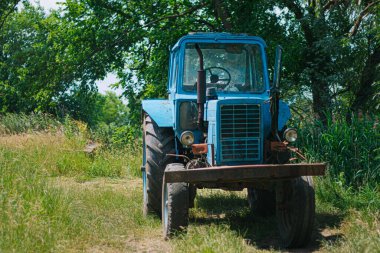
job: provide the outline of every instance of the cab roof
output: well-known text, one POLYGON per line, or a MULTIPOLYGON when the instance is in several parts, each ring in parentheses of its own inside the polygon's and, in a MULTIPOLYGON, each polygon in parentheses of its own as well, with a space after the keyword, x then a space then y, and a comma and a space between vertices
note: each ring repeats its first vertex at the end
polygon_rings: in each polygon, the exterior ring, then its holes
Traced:
POLYGON ((266 43, 265 42, 261 37, 253 36, 246 34, 238 34, 228 33, 200 32, 193 32, 195 33, 190 33, 180 38, 174 46, 173 45, 172 51, 176 50, 185 40, 215 40, 215 41, 220 40, 245 40, 256 41, 266 47, 266 43))

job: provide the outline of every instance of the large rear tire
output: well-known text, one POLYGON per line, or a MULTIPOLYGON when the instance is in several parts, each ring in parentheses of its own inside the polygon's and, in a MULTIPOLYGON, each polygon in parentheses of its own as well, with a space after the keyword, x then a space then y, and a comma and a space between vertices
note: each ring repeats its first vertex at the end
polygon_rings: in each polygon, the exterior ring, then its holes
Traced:
MULTIPOLYGON (((162 214, 163 234, 166 239, 170 238, 174 235, 182 231, 186 230, 188 223, 189 197, 189 184, 181 182, 182 183, 168 183, 163 185, 162 198, 162 214)), ((175 170, 185 170, 184 164, 174 163, 166 166, 166 171, 175 170)))
POLYGON ((247 199, 248 197, 248 203, 250 208, 253 213, 253 214, 264 217, 271 216, 275 214, 276 206, 276 195, 274 191, 265 190, 249 188, 247 190, 248 194, 247 199))
POLYGON ((162 184, 164 172, 167 164, 171 163, 175 158, 166 155, 169 154, 175 154, 174 134, 172 129, 168 128, 161 128, 153 121, 149 115, 145 115, 144 122, 144 150, 146 159, 145 170, 143 173, 143 188, 144 186, 143 212, 145 216, 149 213, 154 213, 161 217, 162 184))
POLYGON ((276 190, 277 218, 278 222, 278 227, 282 244, 283 247, 290 248, 294 248, 306 246, 310 241, 315 219, 315 195, 312 177, 308 176, 306 177, 300 177, 296 179, 279 184, 276 190))

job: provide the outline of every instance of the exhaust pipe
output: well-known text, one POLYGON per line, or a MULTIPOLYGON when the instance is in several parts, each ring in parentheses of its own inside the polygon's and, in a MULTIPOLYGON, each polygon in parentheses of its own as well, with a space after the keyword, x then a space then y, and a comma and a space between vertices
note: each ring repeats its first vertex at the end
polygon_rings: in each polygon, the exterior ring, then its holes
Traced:
POLYGON ((274 72, 273 85, 271 91, 271 109, 270 107, 271 115, 271 133, 273 138, 278 141, 282 141, 278 134, 278 128, 279 106, 279 90, 280 78, 282 62, 282 47, 277 45, 276 50, 276 56, 275 61, 274 72))
POLYGON ((195 48, 197 51, 199 58, 200 69, 198 70, 197 83, 197 97, 198 117, 198 122, 197 120, 198 128, 199 130, 203 131, 204 125, 204 105, 206 101, 206 74, 204 69, 203 54, 199 46, 199 44, 195 44, 195 48))

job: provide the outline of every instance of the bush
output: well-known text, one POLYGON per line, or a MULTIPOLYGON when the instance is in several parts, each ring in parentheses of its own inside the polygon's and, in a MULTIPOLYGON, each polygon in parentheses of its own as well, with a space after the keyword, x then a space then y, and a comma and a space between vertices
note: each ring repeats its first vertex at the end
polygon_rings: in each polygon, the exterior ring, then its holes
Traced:
POLYGON ((136 143, 135 143, 137 139, 141 139, 142 132, 140 128, 135 126, 129 125, 125 125, 119 126, 112 124, 99 124, 96 128, 91 130, 92 139, 100 142, 108 146, 118 147, 129 146, 133 147, 136 143))

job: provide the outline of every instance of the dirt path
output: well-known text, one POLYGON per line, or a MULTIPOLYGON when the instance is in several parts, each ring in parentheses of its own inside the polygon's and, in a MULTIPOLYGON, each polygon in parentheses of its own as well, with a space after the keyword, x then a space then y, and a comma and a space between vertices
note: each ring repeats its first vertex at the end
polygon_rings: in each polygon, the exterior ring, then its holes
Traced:
MULTIPOLYGON (((100 230, 90 234, 87 239, 79 243, 79 247, 73 247, 73 252, 81 251, 90 252, 176 252, 182 243, 188 247, 197 247, 195 237, 198 235, 191 235, 181 241, 169 242, 162 239, 160 219, 151 217, 147 219, 141 216, 141 179, 108 179, 100 178, 84 182, 68 177, 60 177, 51 179, 51 185, 62 189, 70 196, 74 196, 75 202, 84 207, 79 209, 85 217, 90 216, 106 217, 108 221, 100 224, 100 230), (132 212, 134 219, 127 219, 132 212), (113 200, 114 196, 118 200, 113 200)), ((190 220, 190 230, 204 229, 199 233, 205 233, 205 237, 209 236, 208 227, 213 226, 221 227, 228 226, 228 231, 234 232, 234 240, 242 240, 245 246, 243 251, 254 252, 272 252, 275 248, 279 249, 277 232, 274 217, 262 219, 252 217, 248 214, 240 211, 246 209, 245 193, 232 193, 221 191, 202 190, 197 200, 198 207, 192 210, 190 220)), ((313 242, 309 247, 287 252, 325 252, 324 243, 331 243, 343 237, 339 228, 342 217, 328 213, 317 213, 313 242)), ((212 241, 218 242, 217 235, 213 235, 212 241)))

